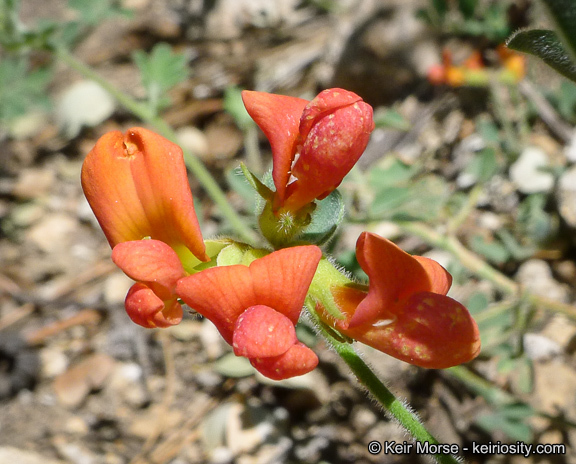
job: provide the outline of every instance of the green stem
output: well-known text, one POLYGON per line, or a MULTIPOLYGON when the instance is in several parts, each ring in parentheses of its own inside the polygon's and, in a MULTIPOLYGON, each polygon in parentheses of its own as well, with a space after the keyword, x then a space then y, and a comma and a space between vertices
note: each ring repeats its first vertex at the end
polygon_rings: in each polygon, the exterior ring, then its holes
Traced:
MULTIPOLYGON (((77 59, 64 48, 60 47, 54 50, 56 57, 87 78, 96 82, 130 112, 154 128, 159 134, 176 143, 177 139, 175 132, 163 119, 153 114, 148 107, 138 102, 115 87, 92 69, 77 59)), ((230 205, 224 193, 200 159, 187 149, 183 149, 184 157, 186 165, 197 179, 212 199, 218 206, 221 212, 242 240, 253 243, 256 239, 256 234, 242 219, 230 205)))
MULTIPOLYGON (((306 304, 310 316, 318 329, 326 340, 346 363, 359 381, 379 402, 386 411, 407 431, 419 442, 434 445, 440 444, 436 439, 425 427, 414 412, 403 402, 397 399, 364 361, 360 357, 351 344, 337 340, 325 327, 314 310, 313 298, 309 297, 306 304)), ((447 454, 434 454, 435 459, 441 464, 455 464, 463 462, 454 456, 447 454)))

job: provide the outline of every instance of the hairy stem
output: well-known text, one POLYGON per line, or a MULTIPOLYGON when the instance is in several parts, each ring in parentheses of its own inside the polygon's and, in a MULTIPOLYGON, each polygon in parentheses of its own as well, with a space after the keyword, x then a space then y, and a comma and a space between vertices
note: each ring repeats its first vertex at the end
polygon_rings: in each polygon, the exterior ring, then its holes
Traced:
MULTIPOLYGON (((437 439, 428 431, 417 416, 407 404, 397 399, 358 354, 350 343, 338 340, 324 327, 313 308, 313 299, 309 297, 306 307, 317 328, 326 340, 346 363, 359 381, 377 400, 388 413, 408 432, 419 442, 434 445, 440 444, 437 439)), ((461 460, 450 454, 435 454, 434 457, 439 464, 452 464, 461 463, 461 460)))

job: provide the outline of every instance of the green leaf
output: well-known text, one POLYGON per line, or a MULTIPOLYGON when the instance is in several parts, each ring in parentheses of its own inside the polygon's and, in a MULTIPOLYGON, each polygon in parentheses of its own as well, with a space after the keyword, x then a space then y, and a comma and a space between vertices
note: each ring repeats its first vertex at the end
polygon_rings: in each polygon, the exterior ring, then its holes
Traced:
POLYGON ((471 295, 468 299, 466 303, 466 307, 467 307, 471 314, 478 314, 487 308, 490 302, 488 296, 484 293, 480 292, 476 292, 471 295))
POLYGON ((431 0, 431 3, 438 16, 442 19, 444 18, 448 10, 448 2, 445 0, 431 0))
POLYGON ((217 266, 221 266, 236 265, 241 263, 244 256, 248 248, 246 245, 239 243, 232 243, 224 248, 220 251, 217 257, 217 266))
POLYGON ((522 357, 517 360, 517 368, 515 372, 515 384, 520 392, 525 393, 529 393, 533 391, 534 385, 533 381, 534 377, 533 365, 531 360, 525 357, 522 357))
POLYGON ((252 212, 256 210, 257 195, 252 186, 246 179, 242 173, 241 169, 235 167, 235 168, 230 169, 225 172, 226 180, 230 188, 240 195, 240 196, 244 201, 246 210, 252 212))
POLYGON ((402 184, 402 186, 398 186, 381 189, 377 192, 371 206, 371 215, 380 219, 403 220, 432 220, 438 217, 442 208, 447 201, 449 192, 445 181, 438 176, 433 175, 429 175, 415 181, 411 180, 402 184))
POLYGON ((551 237, 554 233, 558 222, 545 210, 547 198, 544 194, 531 194, 518 206, 517 223, 519 230, 535 243, 540 243, 551 237))
POLYGON ((18 58, 3 58, 0 62, 0 121, 8 121, 24 114, 31 108, 39 106, 48 106, 49 101, 46 95, 46 88, 52 76, 51 72, 47 69, 29 70, 29 66, 27 60, 18 58))
POLYGON ((488 259, 488 260, 497 264, 501 264, 505 262, 510 258, 510 254, 506 248, 499 242, 495 240, 489 242, 479 235, 474 235, 469 243, 472 250, 488 259))
POLYGON ((561 115, 567 119, 573 119, 574 117, 576 106, 576 85, 571 82, 563 80, 561 83, 559 91, 557 96, 555 100, 556 105, 561 115))
POLYGON ((248 169, 244 163, 240 163, 240 168, 243 174, 248 182, 257 193, 264 199, 268 201, 272 199, 273 193, 271 189, 269 188, 262 182, 248 169))
POLYGON ((189 75, 189 71, 187 67, 187 59, 184 55, 173 53, 170 45, 164 43, 160 43, 155 45, 149 55, 141 50, 133 51, 132 58, 140 71, 143 83, 147 92, 147 96, 151 110, 155 114, 162 108, 169 105, 170 101, 166 96, 166 92, 176 85, 186 80, 189 75))
POLYGON ((576 2, 573 0, 542 0, 550 15, 553 19, 556 25, 556 29, 567 49, 571 54, 573 63, 576 61, 576 2))
POLYGON ((119 12, 111 0, 100 0, 96 1, 92 0, 69 0, 68 3, 70 8, 77 10, 80 15, 81 21, 89 25, 95 25, 107 18, 113 16, 119 12))
POLYGON ((524 246, 518 242, 511 232, 505 229, 500 229, 495 233, 510 253, 513 258, 520 261, 525 259, 533 255, 535 251, 536 251, 534 247, 524 246))
POLYGON ((411 196, 410 187, 389 187, 378 191, 371 206, 371 215, 378 217, 388 217, 392 215, 397 211, 401 209, 403 204, 407 203, 411 196))
POLYGON ((499 167, 496 157, 496 152, 494 148, 489 147, 484 149, 477 153, 475 155, 471 163, 466 167, 465 172, 472 174, 477 181, 485 182, 492 178, 498 171, 499 167))
POLYGON ((499 130, 497 126, 491 118, 481 117, 476 120, 476 125, 477 131, 480 135, 486 144, 492 146, 500 146, 500 139, 501 139, 499 130))
POLYGON ((334 190, 325 199, 316 202, 317 206, 312 215, 311 223, 305 228, 303 232, 298 238, 307 242, 313 243, 320 246, 326 243, 331 239, 344 218, 344 213, 345 209, 342 197, 338 190, 334 190))
POLYGON ((473 17, 478 1, 479 0, 458 0, 458 7, 464 18, 469 19, 473 17))
POLYGON ((576 64, 572 59, 569 53, 559 39, 556 33, 550 30, 532 29, 534 30, 521 30, 512 35, 507 42, 507 46, 514 50, 534 55, 540 58, 547 64, 558 72, 571 80, 576 82, 576 64))
POLYGON ((369 182, 372 187, 376 191, 389 187, 399 185, 409 180, 417 174, 419 168, 412 167, 393 157, 388 157, 377 167, 371 169, 369 176, 369 182))
POLYGON ((526 442, 530 442, 532 438, 532 431, 529 425, 523 422, 534 414, 529 406, 520 403, 504 406, 496 412, 483 415, 477 418, 476 423, 482 428, 491 433, 495 431, 500 431, 504 433, 511 439, 526 442))
POLYGON ((387 128, 399 130, 404 131, 408 131, 411 127, 411 123, 395 109, 381 108, 375 111, 374 118, 374 123, 377 128, 387 128))

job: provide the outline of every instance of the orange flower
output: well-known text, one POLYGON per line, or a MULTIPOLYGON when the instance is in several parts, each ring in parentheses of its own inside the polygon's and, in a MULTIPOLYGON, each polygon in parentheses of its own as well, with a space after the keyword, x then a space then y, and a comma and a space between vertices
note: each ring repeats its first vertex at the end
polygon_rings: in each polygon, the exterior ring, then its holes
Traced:
POLYGON ((409 255, 391 242, 374 234, 364 232, 357 241, 357 260, 370 279, 368 293, 351 286, 339 286, 331 289, 335 301, 344 316, 345 320, 333 320, 320 305, 317 312, 328 322, 332 322, 343 334, 411 364, 429 368, 445 368, 469 361, 478 355, 480 348, 479 332, 476 324, 465 307, 458 302, 446 296, 452 281, 450 274, 436 262, 424 257, 409 255))
POLYGON ((156 240, 139 240, 135 241, 123 242, 115 246, 112 253, 112 260, 131 278, 137 281, 128 292, 125 302, 125 308, 132 321, 146 328, 167 327, 180 323, 183 315, 183 311, 175 292, 177 281, 187 275, 176 253, 164 242, 156 240))
POLYGON ((176 288, 176 294, 189 306, 212 321, 229 344, 233 346, 236 355, 247 357, 255 368, 267 377, 278 380, 304 374, 315 368, 318 362, 315 353, 297 340, 294 327, 298 320, 309 287, 322 254, 317 246, 298 246, 277 251, 254 261, 248 266, 234 265, 210 268, 196 274, 180 279, 176 288))
POLYGON ((81 178, 84 192, 112 248, 122 242, 142 239, 148 237, 164 242, 174 249, 184 262, 191 258, 190 253, 202 261, 208 261, 189 186, 182 151, 178 146, 163 137, 143 128, 132 128, 124 134, 116 130, 102 136, 84 161, 81 178))
POLYGON ((335 189, 357 161, 365 149, 374 126, 371 106, 362 101, 358 95, 342 89, 329 89, 322 92, 310 102, 299 98, 252 91, 243 91, 242 95, 247 111, 264 132, 270 142, 273 156, 273 178, 276 189, 274 204, 275 211, 283 207, 289 210, 296 211, 316 199, 322 199, 335 189), (291 176, 297 179, 290 183, 291 176))

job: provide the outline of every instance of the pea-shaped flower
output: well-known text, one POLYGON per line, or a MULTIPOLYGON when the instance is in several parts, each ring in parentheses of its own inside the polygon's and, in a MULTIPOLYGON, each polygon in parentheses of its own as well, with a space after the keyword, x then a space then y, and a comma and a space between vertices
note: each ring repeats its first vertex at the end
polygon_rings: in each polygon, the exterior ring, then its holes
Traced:
POLYGON ((304 374, 317 367, 318 359, 313 351, 297 340, 294 326, 298 320, 311 282, 322 254, 317 246, 298 246, 277 251, 255 260, 248 266, 240 264, 210 268, 178 280, 176 294, 192 308, 213 322, 223 337, 233 348, 236 355, 247 357, 255 368, 267 377, 278 380, 304 374))
POLYGON ((446 296, 452 281, 450 274, 438 263, 426 257, 409 255, 391 242, 374 234, 364 232, 358 239, 356 252, 357 260, 370 279, 368 293, 354 286, 332 286, 331 291, 335 302, 344 317, 342 321, 331 318, 322 306, 318 305, 318 312, 325 321, 335 326, 347 336, 409 363, 423 367, 442 369, 470 361, 477 356, 480 350, 480 340, 478 327, 466 308, 454 299, 446 296))
POLYGON ((179 323, 182 318, 182 309, 174 292, 178 279, 188 274, 186 267, 190 269, 201 261, 208 261, 189 186, 182 151, 178 146, 157 134, 142 128, 131 128, 126 134, 116 131, 105 134, 87 156, 82 167, 82 186, 87 199, 113 250, 112 257, 115 263, 129 276, 138 282, 130 289, 125 302, 127 313, 134 322, 145 327, 165 327, 179 323))
POLYGON ((135 127, 123 134, 119 131, 109 132, 100 138, 83 163, 81 177, 84 193, 111 247, 125 241, 140 240, 147 237, 161 241, 171 246, 184 261, 193 255, 204 261, 208 260, 198 221, 195 212, 181 148, 158 134, 143 128, 135 127))
POLYGON ((272 175, 276 190, 274 201, 274 209, 283 208, 294 211, 317 199, 324 198, 339 185, 344 177, 351 169, 365 150, 370 134, 374 128, 372 108, 355 93, 335 88, 323 91, 311 101, 298 98, 252 91, 244 91, 242 95, 244 103, 249 114, 264 132, 271 145, 273 157, 273 170, 272 175))

